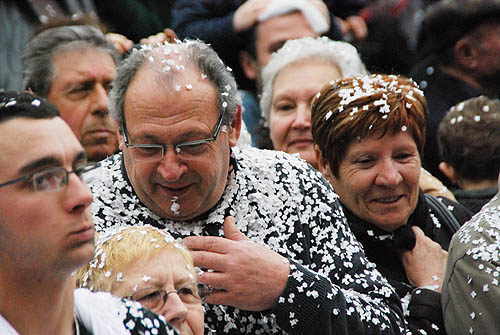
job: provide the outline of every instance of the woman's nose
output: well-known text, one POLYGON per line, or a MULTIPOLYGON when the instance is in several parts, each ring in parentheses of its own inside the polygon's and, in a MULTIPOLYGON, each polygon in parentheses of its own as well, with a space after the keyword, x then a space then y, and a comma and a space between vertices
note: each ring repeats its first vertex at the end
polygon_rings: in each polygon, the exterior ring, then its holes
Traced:
POLYGON ((188 309, 185 303, 182 301, 177 293, 169 293, 167 300, 163 306, 160 311, 155 311, 159 314, 164 316, 167 322, 176 328, 180 330, 182 325, 185 321, 188 313, 188 309))

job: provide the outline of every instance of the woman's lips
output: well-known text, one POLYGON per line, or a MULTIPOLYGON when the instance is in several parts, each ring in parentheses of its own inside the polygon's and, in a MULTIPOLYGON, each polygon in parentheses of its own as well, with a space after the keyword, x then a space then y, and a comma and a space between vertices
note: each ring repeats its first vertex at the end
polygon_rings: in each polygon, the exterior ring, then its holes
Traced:
POLYGON ((291 141, 290 145, 299 148, 303 148, 311 146, 313 144, 313 140, 310 138, 302 138, 298 139, 295 139, 291 141))

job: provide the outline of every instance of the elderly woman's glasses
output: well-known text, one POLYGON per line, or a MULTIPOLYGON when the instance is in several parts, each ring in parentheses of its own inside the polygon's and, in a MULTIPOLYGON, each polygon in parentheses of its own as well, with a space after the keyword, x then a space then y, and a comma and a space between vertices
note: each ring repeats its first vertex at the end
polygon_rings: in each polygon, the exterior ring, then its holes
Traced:
POLYGON ((191 303, 200 303, 205 301, 213 290, 208 284, 200 283, 188 283, 175 290, 167 291, 166 290, 154 287, 150 287, 138 290, 131 295, 125 298, 140 302, 145 307, 154 311, 161 309, 167 301, 170 294, 176 293, 180 298, 182 302, 190 304, 191 303))
POLYGON ((88 163, 75 167, 71 172, 62 167, 58 167, 52 168, 38 172, 35 172, 22 177, 11 180, 0 184, 0 187, 2 187, 16 183, 27 181, 31 183, 33 190, 39 192, 46 192, 55 191, 64 188, 68 183, 68 177, 70 173, 74 173, 84 182, 86 182, 86 173, 100 166, 100 163, 88 163))
POLYGON ((151 162, 162 160, 168 147, 172 147, 174 151, 180 159, 187 160, 195 158, 207 152, 210 143, 216 141, 219 132, 221 128, 225 112, 220 115, 213 132, 210 138, 191 141, 170 145, 158 144, 131 144, 129 141, 125 123, 121 123, 121 128, 124 139, 125 146, 131 150, 131 155, 136 161, 151 162))

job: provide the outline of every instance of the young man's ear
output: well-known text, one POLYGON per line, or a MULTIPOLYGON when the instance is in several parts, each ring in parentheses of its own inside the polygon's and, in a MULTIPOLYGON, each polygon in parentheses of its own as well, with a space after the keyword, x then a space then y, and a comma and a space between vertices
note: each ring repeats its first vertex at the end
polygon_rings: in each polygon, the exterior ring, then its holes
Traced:
POLYGON ((458 180, 459 182, 459 177, 458 175, 452 166, 446 162, 445 163, 444 161, 439 164, 439 169, 450 181, 453 185, 457 184, 458 180))
POLYGON ((258 78, 258 74, 259 68, 257 62, 247 51, 240 51, 239 55, 240 57, 240 63, 246 77, 251 80, 256 80, 257 76, 258 78))

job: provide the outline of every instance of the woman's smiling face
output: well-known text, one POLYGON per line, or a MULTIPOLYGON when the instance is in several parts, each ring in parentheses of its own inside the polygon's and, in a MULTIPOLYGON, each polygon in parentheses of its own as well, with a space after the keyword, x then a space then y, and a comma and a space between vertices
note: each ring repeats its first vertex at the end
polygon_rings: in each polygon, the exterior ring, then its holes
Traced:
POLYGON ((350 143, 345 156, 341 162, 338 171, 338 176, 334 176, 329 168, 320 165, 320 170, 327 175, 343 205, 360 218, 373 224, 384 231, 391 232, 405 224, 415 208, 418 200, 421 160, 414 140, 408 132, 401 132, 395 135, 387 134, 382 137, 375 135, 358 141, 354 140, 350 143))

